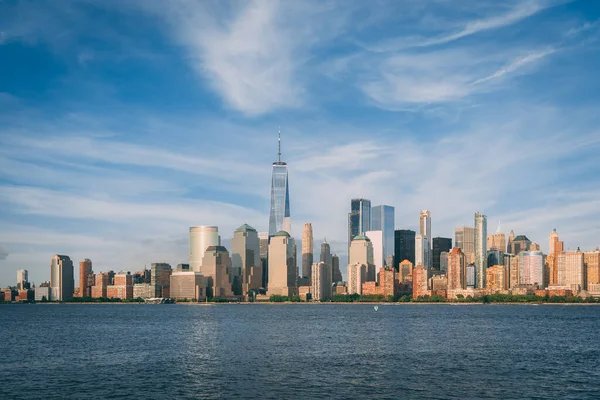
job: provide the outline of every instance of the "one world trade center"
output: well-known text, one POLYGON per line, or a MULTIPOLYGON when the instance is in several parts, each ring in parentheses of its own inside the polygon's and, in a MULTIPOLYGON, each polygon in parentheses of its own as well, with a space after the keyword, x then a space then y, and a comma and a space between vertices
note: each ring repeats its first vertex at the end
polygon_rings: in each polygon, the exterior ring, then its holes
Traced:
POLYGON ((281 230, 288 232, 291 236, 291 221, 290 216, 289 193, 288 177, 287 164, 281 160, 281 138, 279 132, 278 145, 278 160, 273 163, 272 170, 271 197, 269 224, 269 238, 281 230))

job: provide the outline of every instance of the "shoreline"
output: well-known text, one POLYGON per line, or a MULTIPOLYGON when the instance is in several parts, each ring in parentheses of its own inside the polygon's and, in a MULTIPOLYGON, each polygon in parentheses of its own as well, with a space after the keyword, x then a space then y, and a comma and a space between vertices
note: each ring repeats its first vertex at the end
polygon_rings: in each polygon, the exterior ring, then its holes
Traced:
MULTIPOLYGON (((525 302, 493 302, 489 303, 475 302, 398 302, 394 303, 378 302, 281 302, 207 302, 179 302, 181 303, 165 304, 166 305, 212 306, 221 305, 292 305, 312 305, 316 306, 339 305, 361 305, 394 306, 409 306, 432 305, 470 306, 477 305, 484 305, 489 306, 497 305, 546 306, 600 306, 600 303, 569 303, 533 302, 529 303, 525 302)), ((1 305, 161 305, 159 304, 147 303, 143 302, 139 303, 133 302, 66 302, 62 303, 54 302, 46 302, 42 303, 2 303, 1 305)))

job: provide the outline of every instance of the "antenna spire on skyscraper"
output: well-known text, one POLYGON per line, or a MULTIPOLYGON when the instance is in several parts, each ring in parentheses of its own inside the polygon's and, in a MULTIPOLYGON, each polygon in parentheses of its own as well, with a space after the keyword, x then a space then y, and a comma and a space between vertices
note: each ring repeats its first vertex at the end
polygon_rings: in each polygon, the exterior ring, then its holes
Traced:
POLYGON ((499 221, 496 233, 500 233, 501 231, 501 224, 500 219, 499 221))
POLYGON ((281 140, 280 127, 278 127, 278 162, 281 162, 281 140))

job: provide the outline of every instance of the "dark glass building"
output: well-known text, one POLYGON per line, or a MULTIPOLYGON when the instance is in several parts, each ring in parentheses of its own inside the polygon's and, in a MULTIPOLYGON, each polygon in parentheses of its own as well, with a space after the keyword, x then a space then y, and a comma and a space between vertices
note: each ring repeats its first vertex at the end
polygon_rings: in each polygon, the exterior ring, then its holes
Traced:
POLYGON ((452 248, 452 238, 436 237, 432 239, 432 268, 435 270, 440 270, 440 254, 443 252, 449 252, 452 248))
POLYGON ((330 266, 331 268, 332 264, 332 257, 330 249, 330 245, 324 239, 324 241, 321 245, 320 258, 320 262, 322 262, 330 266))
POLYGON ((487 262, 488 268, 495 265, 504 265, 503 254, 504 253, 499 250, 493 249, 487 251, 487 262))
POLYGON ((414 266, 415 260, 415 242, 416 232, 412 230, 394 230, 394 267, 397 271, 399 263, 405 260, 409 260, 414 266))

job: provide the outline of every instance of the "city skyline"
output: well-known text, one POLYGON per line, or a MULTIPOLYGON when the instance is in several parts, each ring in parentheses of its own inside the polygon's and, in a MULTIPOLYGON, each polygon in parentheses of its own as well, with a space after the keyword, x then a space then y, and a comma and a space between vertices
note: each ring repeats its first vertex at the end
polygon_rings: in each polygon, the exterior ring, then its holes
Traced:
POLYGON ((478 8, 446 9, 438 5, 411 8, 408 26, 399 14, 356 2, 337 13, 310 2, 297 5, 269 1, 219 10, 207 4, 188 4, 185 13, 171 4, 123 7, 114 2, 94 11, 79 1, 0 7, 0 56, 10 62, 2 66, 0 101, 0 206, 4 211, 0 216, 0 286, 14 285, 15 270, 26 269, 32 282, 47 281, 49 256, 67 254, 75 264, 89 257, 97 270, 138 270, 153 262, 187 263, 189 227, 200 225, 217 226, 230 253, 232 232, 245 222, 260 232, 268 232, 270 168, 277 150, 276 129, 281 125, 290 182, 290 206, 294 221, 291 234, 299 243, 303 222, 312 222, 315 238, 326 238, 345 275, 349 202, 356 197, 395 207, 395 228, 419 231, 418 210, 429 209, 433 217, 432 236, 455 238, 455 227, 471 226, 475 210, 486 214, 491 228, 500 220, 505 234, 525 235, 548 254, 548 233, 557 228, 566 250, 595 249, 600 243, 598 225, 600 206, 598 147, 597 81, 591 71, 600 64, 597 47, 599 11, 585 2, 562 3, 554 2, 478 2, 478 8), (194 40, 212 32, 212 43, 194 40), (254 43, 241 53, 235 43, 254 43), (110 25, 97 12, 114 17, 110 25), (40 17, 53 14, 56 25, 40 17), (425 14, 438 21, 432 29, 425 14), (371 20, 356 18, 369 13, 371 20))

